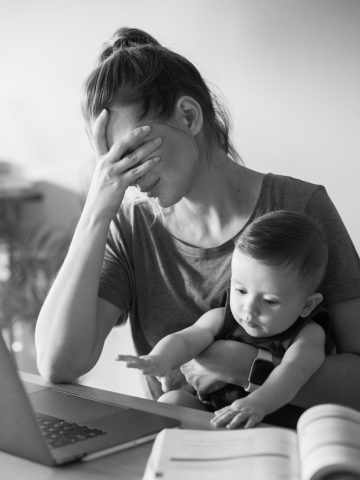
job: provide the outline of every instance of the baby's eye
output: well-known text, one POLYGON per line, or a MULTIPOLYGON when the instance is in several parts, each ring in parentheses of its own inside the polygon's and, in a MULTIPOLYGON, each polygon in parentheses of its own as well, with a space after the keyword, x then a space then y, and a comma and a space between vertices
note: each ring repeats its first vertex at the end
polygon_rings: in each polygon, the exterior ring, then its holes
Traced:
POLYGON ((268 305, 273 306, 278 305, 279 302, 275 300, 268 299, 264 299, 264 300, 268 305))
POLYGON ((245 289, 244 288, 240 288, 239 287, 235 288, 236 293, 240 294, 238 295, 243 295, 247 293, 245 289))

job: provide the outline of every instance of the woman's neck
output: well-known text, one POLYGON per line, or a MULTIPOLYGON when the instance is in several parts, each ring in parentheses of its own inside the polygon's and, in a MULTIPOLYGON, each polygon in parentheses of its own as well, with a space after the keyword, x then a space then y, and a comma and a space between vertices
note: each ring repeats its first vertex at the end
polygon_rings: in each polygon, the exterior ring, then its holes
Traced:
POLYGON ((261 189, 263 174, 248 169, 232 161, 224 152, 219 151, 212 162, 201 162, 191 188, 188 193, 182 200, 172 207, 165 209, 163 218, 164 226, 171 234, 189 245, 207 248, 218 246, 233 238, 247 222, 253 211, 257 202, 261 189))

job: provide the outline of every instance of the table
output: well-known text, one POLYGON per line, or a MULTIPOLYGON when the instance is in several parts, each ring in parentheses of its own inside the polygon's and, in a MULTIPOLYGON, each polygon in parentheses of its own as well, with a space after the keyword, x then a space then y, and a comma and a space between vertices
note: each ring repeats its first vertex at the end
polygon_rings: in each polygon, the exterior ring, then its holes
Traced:
MULTIPOLYGON (((149 442, 90 462, 75 463, 59 467, 47 467, 0 451, 0 480, 59 480, 63 479, 70 480, 100 480, 104 479, 133 480, 142 479, 148 457, 150 454, 153 442, 149 442)), ((213 414, 177 406, 170 405, 127 395, 112 392, 76 384, 58 384, 54 387, 59 390, 77 394, 87 398, 123 405, 158 414, 161 414, 181 420, 181 428, 210 430, 210 419, 213 414)), ((20 372, 21 378, 25 381, 39 385, 52 386, 37 375, 20 372)))

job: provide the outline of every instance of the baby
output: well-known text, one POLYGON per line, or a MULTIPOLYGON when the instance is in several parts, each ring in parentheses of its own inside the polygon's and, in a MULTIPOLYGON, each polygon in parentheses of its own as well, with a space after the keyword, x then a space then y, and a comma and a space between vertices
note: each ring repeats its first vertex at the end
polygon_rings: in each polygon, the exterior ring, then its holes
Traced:
POLYGON ((326 239, 322 229, 316 222, 306 215, 285 211, 279 211, 266 214, 256 219, 241 232, 236 241, 231 266, 231 284, 225 306, 208 311, 192 326, 163 338, 147 356, 116 355, 116 360, 125 361, 127 367, 141 369, 143 373, 156 376, 160 381, 165 394, 158 400, 204 410, 208 409, 209 399, 205 402, 185 391, 169 391, 171 370, 178 367, 194 358, 216 340, 229 339, 251 344, 259 348, 260 357, 269 361, 269 375, 261 385, 250 383, 245 390, 252 393, 220 408, 219 403, 211 421, 214 426, 225 426, 232 429, 244 423, 245 428, 253 427, 268 415, 291 401, 300 389, 324 362, 329 322, 328 312, 319 305, 323 298, 317 291, 326 270, 328 255, 326 239), (272 354, 283 359, 275 369, 272 362, 272 354))

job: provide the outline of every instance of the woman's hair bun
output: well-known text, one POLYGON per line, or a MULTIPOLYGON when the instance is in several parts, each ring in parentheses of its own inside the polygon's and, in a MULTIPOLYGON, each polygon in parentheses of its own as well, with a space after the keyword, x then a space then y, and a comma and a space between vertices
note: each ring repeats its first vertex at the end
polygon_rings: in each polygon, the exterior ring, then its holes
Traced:
POLYGON ((132 28, 126 27, 122 27, 114 33, 110 40, 103 45, 103 49, 100 55, 99 59, 100 63, 101 63, 111 57, 118 52, 130 49, 131 48, 145 46, 150 46, 161 47, 161 44, 153 37, 144 31, 139 29, 132 28))
POLYGON ((161 46, 161 44, 153 37, 144 31, 134 28, 122 27, 113 34, 111 41, 114 49, 119 49, 135 47, 146 45, 161 46))

